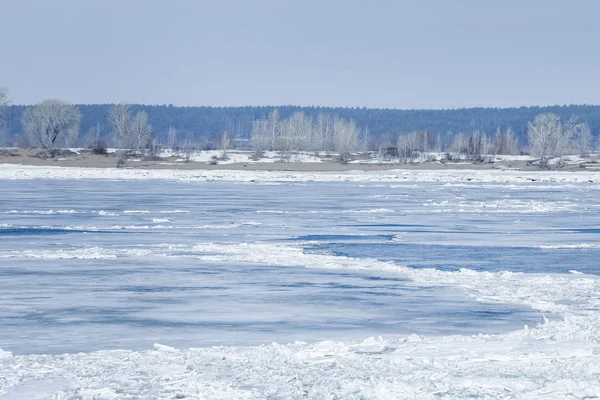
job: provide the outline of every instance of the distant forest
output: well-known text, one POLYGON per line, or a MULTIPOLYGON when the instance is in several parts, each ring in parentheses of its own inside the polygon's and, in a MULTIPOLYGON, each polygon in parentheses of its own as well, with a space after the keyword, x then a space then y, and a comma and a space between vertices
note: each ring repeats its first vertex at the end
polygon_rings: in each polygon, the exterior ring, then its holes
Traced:
MULTIPOLYGON (((583 122, 587 121, 594 136, 600 133, 600 106, 590 105, 579 105, 536 107, 502 108, 475 108, 436 110, 407 110, 385 109, 282 106, 240 107, 178 107, 171 105, 145 105, 133 104, 132 111, 145 111, 148 115, 148 122, 152 125, 155 136, 159 141, 166 138, 170 127, 177 129, 180 137, 199 140, 213 140, 222 132, 228 132, 238 139, 250 139, 253 120, 266 118, 274 109, 278 109, 281 118, 287 118, 295 112, 301 112, 316 119, 319 113, 327 114, 349 120, 354 120, 361 129, 367 128, 371 136, 370 146, 374 148, 383 142, 395 143, 398 136, 412 132, 425 131, 441 135, 448 141, 458 133, 469 133, 477 130, 487 133, 494 133, 498 128, 503 129, 512 128, 518 141, 522 144, 526 143, 527 122, 532 120, 540 113, 553 113, 564 119, 576 117, 583 122)), ((78 105, 82 115, 80 129, 80 137, 84 138, 87 133, 93 132, 101 137, 111 138, 112 134, 108 116, 110 104, 78 105)), ((5 110, 7 132, 14 137, 19 137, 22 131, 21 116, 27 106, 20 105, 7 106, 5 110)))

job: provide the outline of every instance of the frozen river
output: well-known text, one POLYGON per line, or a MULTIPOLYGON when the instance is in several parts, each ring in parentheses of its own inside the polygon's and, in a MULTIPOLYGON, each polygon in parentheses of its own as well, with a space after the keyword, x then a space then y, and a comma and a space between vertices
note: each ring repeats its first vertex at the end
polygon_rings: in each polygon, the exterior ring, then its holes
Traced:
POLYGON ((0 188, 0 348, 16 355, 56 354, 118 349, 144 351, 159 343, 176 348, 227 346, 225 352, 244 346, 330 341, 360 342, 374 335, 397 344, 413 334, 444 341, 479 334, 506 334, 539 324, 543 312, 551 327, 574 315, 594 309, 594 290, 587 287, 600 272, 600 190, 595 184, 464 183, 290 182, 199 182, 83 180, 4 180, 0 188), (580 284, 572 280, 583 273, 586 278, 580 284))
POLYGON ((403 274, 305 268, 295 265, 273 265, 234 259, 209 260, 197 244, 283 243, 302 248, 311 253, 387 260, 417 268, 433 267, 442 270, 473 269, 481 271, 566 272, 570 270, 597 273, 600 249, 547 249, 542 247, 597 241, 598 211, 594 191, 528 190, 470 187, 450 187, 438 184, 381 186, 346 183, 285 184, 277 185, 219 183, 118 182, 84 181, 14 181, 2 185, 0 251, 2 285, 0 320, 0 348, 18 353, 63 353, 117 348, 144 349, 157 342, 179 347, 201 347, 211 345, 248 345, 299 340, 356 340, 379 334, 389 338, 413 333, 429 335, 495 333, 521 328, 539 321, 540 313, 523 306, 479 303, 455 288, 413 286, 403 274))

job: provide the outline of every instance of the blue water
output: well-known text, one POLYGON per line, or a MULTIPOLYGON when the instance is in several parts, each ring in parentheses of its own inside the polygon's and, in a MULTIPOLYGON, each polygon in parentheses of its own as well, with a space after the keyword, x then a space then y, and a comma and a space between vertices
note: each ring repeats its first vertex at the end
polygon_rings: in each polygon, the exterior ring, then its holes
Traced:
POLYGON ((585 273, 596 275, 600 273, 599 257, 600 249, 548 249, 498 246, 488 246, 484 248, 476 246, 423 244, 385 243, 370 243, 366 244, 358 242, 350 243, 333 241, 326 243, 310 246, 309 250, 320 252, 326 251, 335 255, 354 257, 362 257, 366 254, 383 261, 390 261, 415 268, 434 268, 445 271, 455 271, 466 268, 478 271, 542 272, 565 273, 574 270, 585 273))
POLYGON ((264 185, 260 184, 87 181, 4 181, 0 188, 0 348, 18 353, 55 353, 119 348, 144 349, 156 342, 179 347, 218 345, 243 345, 300 340, 361 340, 373 335, 392 337, 414 333, 429 335, 492 333, 509 331, 539 321, 540 315, 524 307, 473 302, 458 289, 447 287, 424 288, 411 285, 405 277, 389 273, 332 270, 249 263, 225 259, 208 261, 190 249, 196 244, 278 243, 303 247, 308 252, 392 261, 415 268, 430 267, 446 270, 517 271, 528 273, 565 273, 572 269, 597 275, 600 249, 543 249, 539 246, 600 243, 599 189, 591 185, 541 190, 500 185, 453 187, 436 184, 387 185, 338 183, 264 185))

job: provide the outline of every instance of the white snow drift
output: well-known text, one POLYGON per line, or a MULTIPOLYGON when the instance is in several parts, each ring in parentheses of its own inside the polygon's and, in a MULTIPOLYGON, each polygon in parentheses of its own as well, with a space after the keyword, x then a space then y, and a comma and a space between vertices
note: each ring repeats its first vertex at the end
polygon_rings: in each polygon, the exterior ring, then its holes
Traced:
POLYGON ((580 171, 582 172, 489 170, 407 170, 330 172, 276 171, 203 170, 155 170, 133 169, 31 166, 0 164, 0 179, 97 179, 120 180, 143 180, 152 179, 182 181, 224 181, 247 182, 332 182, 341 181, 364 182, 441 182, 454 183, 461 182, 484 183, 520 183, 525 182, 600 183, 600 172, 580 171))

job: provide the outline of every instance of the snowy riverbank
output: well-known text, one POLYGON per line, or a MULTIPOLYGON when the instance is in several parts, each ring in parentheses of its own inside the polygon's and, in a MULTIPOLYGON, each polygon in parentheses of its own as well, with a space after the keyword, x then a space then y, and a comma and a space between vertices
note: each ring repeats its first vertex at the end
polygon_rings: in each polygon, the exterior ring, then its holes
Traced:
POLYGON ((12 164, 0 164, 0 179, 96 179, 119 180, 149 180, 200 181, 274 182, 341 182, 345 181, 358 182, 443 182, 451 183, 460 182, 487 183, 523 183, 532 182, 563 183, 600 182, 600 171, 526 171, 504 170, 472 170, 468 169, 446 170, 407 170, 403 169, 379 171, 365 171, 351 170, 343 172, 305 171, 264 171, 224 170, 181 170, 147 169, 89 168, 16 165, 12 164))

